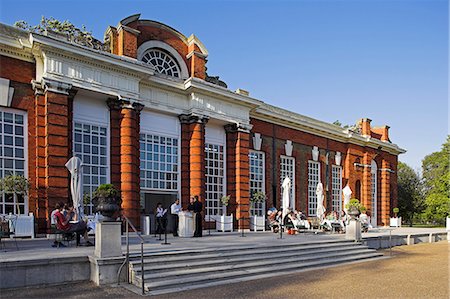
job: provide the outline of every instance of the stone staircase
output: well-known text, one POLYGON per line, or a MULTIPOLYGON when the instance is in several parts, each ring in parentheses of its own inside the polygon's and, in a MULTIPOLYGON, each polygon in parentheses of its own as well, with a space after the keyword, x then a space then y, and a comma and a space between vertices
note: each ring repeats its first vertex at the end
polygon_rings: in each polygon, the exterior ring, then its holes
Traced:
MULTIPOLYGON (((332 266, 345 263, 383 258, 383 254, 355 242, 342 240, 331 240, 292 244, 232 246, 218 248, 210 248, 191 250, 185 250, 151 253, 146 253, 144 257, 144 271, 145 289, 149 294, 154 295, 244 281, 270 277, 324 267, 332 266)), ((130 277, 133 284, 141 288, 141 262, 139 257, 131 255, 130 260, 130 277)))

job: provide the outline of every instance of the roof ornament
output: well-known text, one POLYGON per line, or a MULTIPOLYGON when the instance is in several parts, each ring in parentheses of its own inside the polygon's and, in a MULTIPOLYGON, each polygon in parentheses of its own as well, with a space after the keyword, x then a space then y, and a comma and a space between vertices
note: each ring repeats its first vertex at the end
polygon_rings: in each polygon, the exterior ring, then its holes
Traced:
POLYGON ((52 17, 48 18, 42 17, 40 22, 38 25, 32 26, 24 21, 19 21, 15 22, 14 26, 32 33, 36 33, 61 40, 62 39, 72 43, 76 44, 96 50, 105 51, 109 52, 110 48, 109 39, 107 39, 103 42, 93 37, 92 32, 88 31, 84 25, 83 25, 81 29, 77 27, 67 20, 62 22, 52 17))

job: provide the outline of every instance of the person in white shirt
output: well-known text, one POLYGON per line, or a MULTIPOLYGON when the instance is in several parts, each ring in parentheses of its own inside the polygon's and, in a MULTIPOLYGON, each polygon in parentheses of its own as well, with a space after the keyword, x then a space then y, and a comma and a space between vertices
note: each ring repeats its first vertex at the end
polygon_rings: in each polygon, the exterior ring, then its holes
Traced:
POLYGON ((158 234, 163 234, 165 230, 166 218, 167 209, 165 209, 163 208, 161 203, 159 203, 157 204, 156 213, 156 221, 157 225, 156 232, 158 234))
POLYGON ((178 215, 181 211, 181 207, 180 200, 177 198, 173 204, 171 206, 171 211, 173 226, 173 235, 174 237, 178 237, 178 231, 179 217, 178 215))

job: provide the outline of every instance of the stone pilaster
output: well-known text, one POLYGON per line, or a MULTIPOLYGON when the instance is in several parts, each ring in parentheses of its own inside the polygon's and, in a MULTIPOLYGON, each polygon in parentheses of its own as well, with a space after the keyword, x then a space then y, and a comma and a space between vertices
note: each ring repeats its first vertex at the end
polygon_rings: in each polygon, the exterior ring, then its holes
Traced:
POLYGON ((239 228, 249 228, 250 191, 249 182, 249 157, 248 159, 250 133, 251 125, 235 124, 230 124, 225 126, 226 133, 227 157, 227 194, 231 195, 232 203, 230 212, 234 213, 238 222, 237 224, 239 228), (244 219, 240 221, 239 219, 244 219))
POLYGON ((204 203, 205 193, 205 128, 208 118, 204 116, 192 114, 183 114, 179 116, 181 124, 181 197, 181 201, 184 208, 189 204, 189 196, 194 195, 199 195, 200 201, 204 203))

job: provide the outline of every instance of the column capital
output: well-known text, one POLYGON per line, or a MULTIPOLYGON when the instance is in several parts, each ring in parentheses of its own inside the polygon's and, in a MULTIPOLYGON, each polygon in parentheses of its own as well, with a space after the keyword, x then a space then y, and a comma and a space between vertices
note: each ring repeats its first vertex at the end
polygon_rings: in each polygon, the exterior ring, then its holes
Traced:
POLYGON ((237 123, 233 123, 235 124, 228 124, 224 126, 226 132, 229 133, 241 132, 246 133, 250 133, 251 129, 252 129, 253 125, 249 124, 237 123))
POLYGON ((34 89, 35 95, 44 95, 44 89, 42 83, 42 82, 35 80, 31 80, 32 87, 33 91, 34 89))
POLYGON ((109 98, 106 102, 108 106, 111 110, 130 109, 134 110, 138 113, 140 113, 144 107, 144 105, 140 103, 136 102, 131 102, 130 100, 126 100, 117 98, 109 98))
POLYGON ((198 123, 205 124, 208 122, 209 118, 208 116, 192 113, 190 114, 181 114, 178 116, 181 123, 183 124, 187 124, 198 123))
POLYGON ((43 78, 41 82, 41 86, 43 87, 45 93, 50 92, 59 94, 70 95, 69 93, 72 88, 72 84, 46 78, 43 78))

